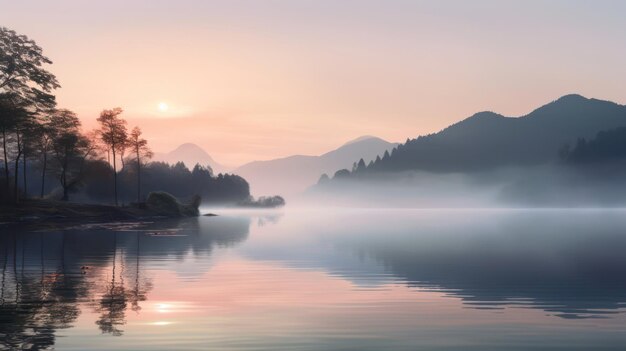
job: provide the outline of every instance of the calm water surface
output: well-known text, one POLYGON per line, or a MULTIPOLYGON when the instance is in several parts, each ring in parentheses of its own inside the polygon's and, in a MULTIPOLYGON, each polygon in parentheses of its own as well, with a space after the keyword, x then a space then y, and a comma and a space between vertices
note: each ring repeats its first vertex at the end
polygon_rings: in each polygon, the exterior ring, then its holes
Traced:
POLYGON ((60 231, 0 230, 0 349, 115 350, 549 350, 626 350, 626 210, 375 210, 287 211, 283 212, 220 212, 221 216, 152 223, 81 227, 60 231))

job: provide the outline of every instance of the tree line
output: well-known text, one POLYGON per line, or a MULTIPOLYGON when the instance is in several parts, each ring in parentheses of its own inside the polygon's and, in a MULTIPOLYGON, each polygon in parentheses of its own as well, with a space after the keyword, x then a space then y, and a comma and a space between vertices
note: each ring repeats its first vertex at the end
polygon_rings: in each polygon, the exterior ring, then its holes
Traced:
POLYGON ((122 117, 123 110, 119 107, 103 110, 97 119, 98 129, 83 132, 79 117, 70 110, 57 107, 54 90, 60 87, 56 77, 45 68, 51 61, 34 41, 7 28, 0 26, 0 133, 2 153, 0 164, 2 170, 1 181, 0 201, 17 204, 25 197, 34 194, 31 187, 37 187, 39 198, 57 196, 67 202, 71 194, 80 189, 91 198, 101 200, 106 196, 97 189, 107 189, 101 182, 105 180, 111 183, 113 203, 118 206, 120 199, 120 190, 124 191, 122 198, 130 202, 129 192, 134 192, 134 201, 142 201, 142 184, 148 181, 152 190, 165 190, 158 187, 175 188, 173 194, 179 196, 190 191, 189 186, 207 192, 211 190, 223 189, 225 199, 231 191, 233 200, 243 199, 249 196, 249 187, 243 178, 231 175, 220 175, 214 178, 211 170, 200 166, 191 171, 184 165, 147 164, 153 155, 138 126, 129 130, 127 121, 122 117), (146 167, 153 172, 148 178, 142 173, 146 167), (173 187, 171 184, 187 181, 186 186, 173 187), (54 179, 58 185, 52 188, 48 183, 54 179), (192 176, 194 181, 204 181, 203 185, 192 181, 192 176), (120 176, 123 181, 120 188, 120 176))
POLYGON ((595 164, 602 163, 608 163, 612 162, 621 164, 626 158, 626 126, 598 132, 595 137, 590 139, 578 138, 574 146, 564 145, 559 152, 559 156, 566 164, 575 165, 595 164))

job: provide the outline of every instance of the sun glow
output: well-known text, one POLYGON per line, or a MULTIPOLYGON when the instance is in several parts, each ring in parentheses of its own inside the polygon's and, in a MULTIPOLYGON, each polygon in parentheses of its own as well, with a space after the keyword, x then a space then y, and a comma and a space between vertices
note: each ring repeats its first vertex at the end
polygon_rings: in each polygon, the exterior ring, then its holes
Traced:
POLYGON ((157 304, 156 307, 157 312, 161 313, 165 313, 170 312, 170 308, 173 307, 169 304, 161 303, 162 304, 157 304))
POLYGON ((158 107, 159 111, 164 112, 168 111, 169 107, 167 103, 163 102, 160 102, 158 105, 158 107))
POLYGON ((173 323, 169 321, 156 321, 158 322, 148 323, 155 326, 165 326, 170 325, 173 323))

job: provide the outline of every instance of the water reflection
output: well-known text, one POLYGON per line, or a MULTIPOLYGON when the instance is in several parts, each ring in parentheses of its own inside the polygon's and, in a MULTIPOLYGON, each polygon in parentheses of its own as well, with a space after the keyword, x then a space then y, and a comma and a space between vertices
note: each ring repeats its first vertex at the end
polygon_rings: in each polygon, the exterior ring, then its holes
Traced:
POLYGON ((145 268, 166 257, 170 260, 180 260, 188 254, 209 256, 214 247, 228 247, 246 239, 249 228, 249 219, 217 218, 210 221, 203 219, 153 223, 144 223, 133 229, 123 224, 118 230, 104 229, 79 229, 37 233, 16 231, 0 236, 2 274, 0 290, 0 348, 40 350, 50 348, 55 342, 55 334, 57 330, 70 327, 82 311, 79 307, 81 303, 99 315, 96 324, 102 333, 119 336, 123 334, 128 311, 140 312, 142 302, 146 301, 152 287, 151 279, 143 274, 145 268))
POLYGON ((502 309, 507 306, 539 308, 561 318, 604 318, 624 310, 626 299, 626 222, 622 212, 604 214, 570 211, 529 211, 497 214, 482 212, 467 214, 455 214, 453 223, 446 219, 449 215, 437 215, 423 218, 414 228, 390 235, 370 232, 342 242, 367 253, 385 265, 395 275, 405 280, 412 286, 441 290, 460 298, 469 308, 502 309))
POLYGON ((529 349, 550 346, 596 345, 602 341, 605 349, 619 349, 626 339, 623 327, 626 298, 626 221, 623 211, 397 211, 319 211, 267 216, 236 212, 217 217, 140 224, 116 223, 49 232, 11 232, 0 234, 0 349, 47 349, 58 345, 57 335, 64 335, 62 346, 78 349, 129 349, 128 343, 135 342, 133 349, 172 349, 161 347, 200 348, 213 344, 218 349, 328 349, 375 350, 394 345, 394 349, 456 349, 470 342, 474 350, 529 349), (87 335, 93 331, 109 336, 106 345, 95 345, 87 335))
POLYGON ((506 307, 524 307, 541 309, 559 317, 572 319, 589 318, 605 318, 622 311, 626 304, 626 219, 622 211, 549 210, 507 211, 472 211, 452 210, 408 211, 367 211, 332 214, 320 221, 318 215, 299 224, 298 236, 323 237, 315 246, 311 242, 292 244, 283 240, 278 247, 263 245, 248 250, 248 255, 256 259, 281 260, 291 265, 325 270, 361 285, 374 285, 388 283, 387 273, 413 287, 444 292, 463 301, 468 308, 501 310, 506 307), (321 252, 316 248, 320 245, 330 245, 334 250, 321 252), (346 260, 346 252, 351 252, 352 260, 346 260))

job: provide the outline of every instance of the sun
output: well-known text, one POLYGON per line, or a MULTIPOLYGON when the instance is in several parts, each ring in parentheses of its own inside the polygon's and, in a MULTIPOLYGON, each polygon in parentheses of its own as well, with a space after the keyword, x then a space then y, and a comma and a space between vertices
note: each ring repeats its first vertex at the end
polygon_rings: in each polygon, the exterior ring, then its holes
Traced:
POLYGON ((159 111, 164 112, 166 112, 169 108, 168 104, 164 102, 160 102, 158 105, 158 107, 159 111))

